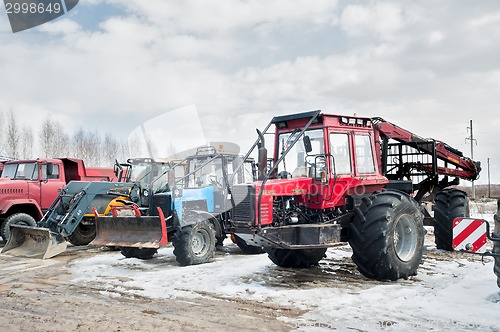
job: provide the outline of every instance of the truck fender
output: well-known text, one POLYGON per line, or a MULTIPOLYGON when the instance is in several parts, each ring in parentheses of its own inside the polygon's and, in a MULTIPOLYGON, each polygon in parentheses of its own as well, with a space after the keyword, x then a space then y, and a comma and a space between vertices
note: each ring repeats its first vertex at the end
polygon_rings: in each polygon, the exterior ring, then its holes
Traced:
POLYGON ((219 222, 217 218, 212 214, 206 211, 200 210, 191 210, 185 214, 185 218, 183 220, 179 220, 179 224, 180 228, 190 225, 192 225, 201 220, 208 222, 213 226, 217 236, 219 236, 223 231, 219 222))
POLYGON ((36 201, 32 199, 16 199, 12 200, 9 200, 0 205, 0 214, 4 216, 10 214, 13 208, 16 212, 20 212, 29 214, 36 220, 41 220, 43 216, 43 213, 40 207, 36 201))

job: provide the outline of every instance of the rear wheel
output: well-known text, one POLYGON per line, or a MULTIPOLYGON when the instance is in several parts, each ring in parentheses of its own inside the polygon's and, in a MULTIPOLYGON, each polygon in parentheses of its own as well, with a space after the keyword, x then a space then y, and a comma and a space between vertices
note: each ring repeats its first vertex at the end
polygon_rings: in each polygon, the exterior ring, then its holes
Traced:
POLYGON ((214 256, 216 240, 214 228, 210 224, 203 222, 197 222, 197 223, 183 227, 175 233, 173 241, 174 249, 174 254, 178 263, 182 266, 201 264, 209 262, 214 256))
POLYGON ((436 248, 444 250, 451 251, 453 250, 452 243, 453 219, 460 217, 469 217, 469 201, 466 193, 460 190, 454 189, 444 189, 436 194, 434 209, 434 229, 436 248))
POLYGON ((233 234, 231 238, 236 245, 246 254, 251 254, 249 255, 257 254, 261 254, 266 252, 263 247, 248 245, 243 239, 238 236, 233 234))
POLYGON ((67 237, 67 240, 72 244, 76 246, 81 246, 89 244, 96 236, 96 226, 94 222, 90 222, 86 223, 87 222, 82 221, 75 229, 72 234, 67 237))
MULTIPOLYGON (((500 257, 495 257, 494 270, 494 272, 497 277, 497 284, 499 288, 500 286, 500 257)), ((494 216, 495 222, 495 226, 494 233, 497 238, 500 238, 500 216, 498 214, 494 216)), ((494 241, 494 243, 493 252, 500 255, 500 241, 494 241)))
POLYGON ((325 255, 327 248, 303 249, 291 249, 269 248, 265 248, 265 250, 268 254, 268 256, 272 262, 281 267, 292 268, 306 268, 314 265, 318 265, 319 262, 325 255))
POLYGON ((121 254, 127 258, 136 258, 145 260, 150 259, 157 253, 157 249, 151 248, 145 248, 125 247, 120 247, 121 254))
POLYGON ((25 213, 16 213, 6 218, 3 223, 1 227, 1 235, 4 241, 7 242, 10 236, 11 231, 10 230, 10 225, 18 225, 36 227, 36 222, 34 218, 29 215, 25 213))
POLYGON ((359 207, 355 209, 355 214, 350 229, 350 236, 349 243, 353 251, 352 258, 361 273, 368 278, 379 280, 396 280, 400 278, 406 278, 415 275, 422 258, 425 232, 423 225, 423 216, 416 202, 405 193, 387 190, 375 193, 369 197, 365 197, 359 207))

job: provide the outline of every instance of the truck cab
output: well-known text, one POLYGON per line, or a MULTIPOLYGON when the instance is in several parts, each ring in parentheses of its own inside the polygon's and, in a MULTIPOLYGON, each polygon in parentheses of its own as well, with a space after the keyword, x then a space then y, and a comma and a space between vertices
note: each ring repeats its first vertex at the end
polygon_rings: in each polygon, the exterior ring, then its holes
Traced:
POLYGON ((115 176, 112 168, 86 168, 82 160, 70 158, 54 158, 52 159, 41 159, 10 161, 4 163, 0 181, 0 234, 5 241, 8 237, 9 226, 12 222, 29 226, 35 226, 37 220, 40 220, 56 198, 63 187, 72 180, 79 181, 107 181, 114 180, 115 176))

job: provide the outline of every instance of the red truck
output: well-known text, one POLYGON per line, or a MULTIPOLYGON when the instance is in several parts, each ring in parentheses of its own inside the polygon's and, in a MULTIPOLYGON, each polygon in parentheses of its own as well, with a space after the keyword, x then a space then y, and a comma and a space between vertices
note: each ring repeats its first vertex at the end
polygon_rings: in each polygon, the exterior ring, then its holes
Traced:
MULTIPOLYGON (((56 158, 49 159, 24 160, 5 162, 0 179, 0 234, 5 242, 10 236, 10 224, 19 224, 29 226, 36 226, 36 220, 40 220, 56 198, 63 187, 72 180, 79 181, 117 181, 113 168, 95 168, 85 167, 83 160, 71 158, 56 158)), ((80 232, 74 232, 75 237, 84 232, 83 228, 80 232)), ((86 227, 82 223, 79 227, 86 227)))

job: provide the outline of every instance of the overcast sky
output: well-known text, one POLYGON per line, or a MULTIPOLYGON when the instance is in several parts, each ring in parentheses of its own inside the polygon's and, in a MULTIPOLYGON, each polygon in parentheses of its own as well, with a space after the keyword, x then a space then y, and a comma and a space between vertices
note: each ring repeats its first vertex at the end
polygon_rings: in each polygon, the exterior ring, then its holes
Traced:
MULTIPOLYGON (((500 183, 500 150, 498 142, 500 83, 500 2, 496 0, 484 1, 388 1, 276 0, 228 1, 178 0, 81 0, 73 10, 56 20, 13 35, 4 8, 0 9, 0 111, 13 110, 34 126, 49 114, 71 131, 80 127, 112 133, 117 137, 125 137, 141 123, 170 110, 190 105, 196 105, 206 139, 232 141, 247 149, 255 139, 255 128, 265 126, 273 115, 320 109, 328 113, 380 116, 421 136, 439 139, 470 155, 470 145, 466 145, 467 127, 472 119, 477 143, 473 156, 484 164, 480 182, 487 183, 486 158, 491 158, 492 182, 500 183)), ((176 123, 165 123, 165 129, 175 127, 176 123)))

